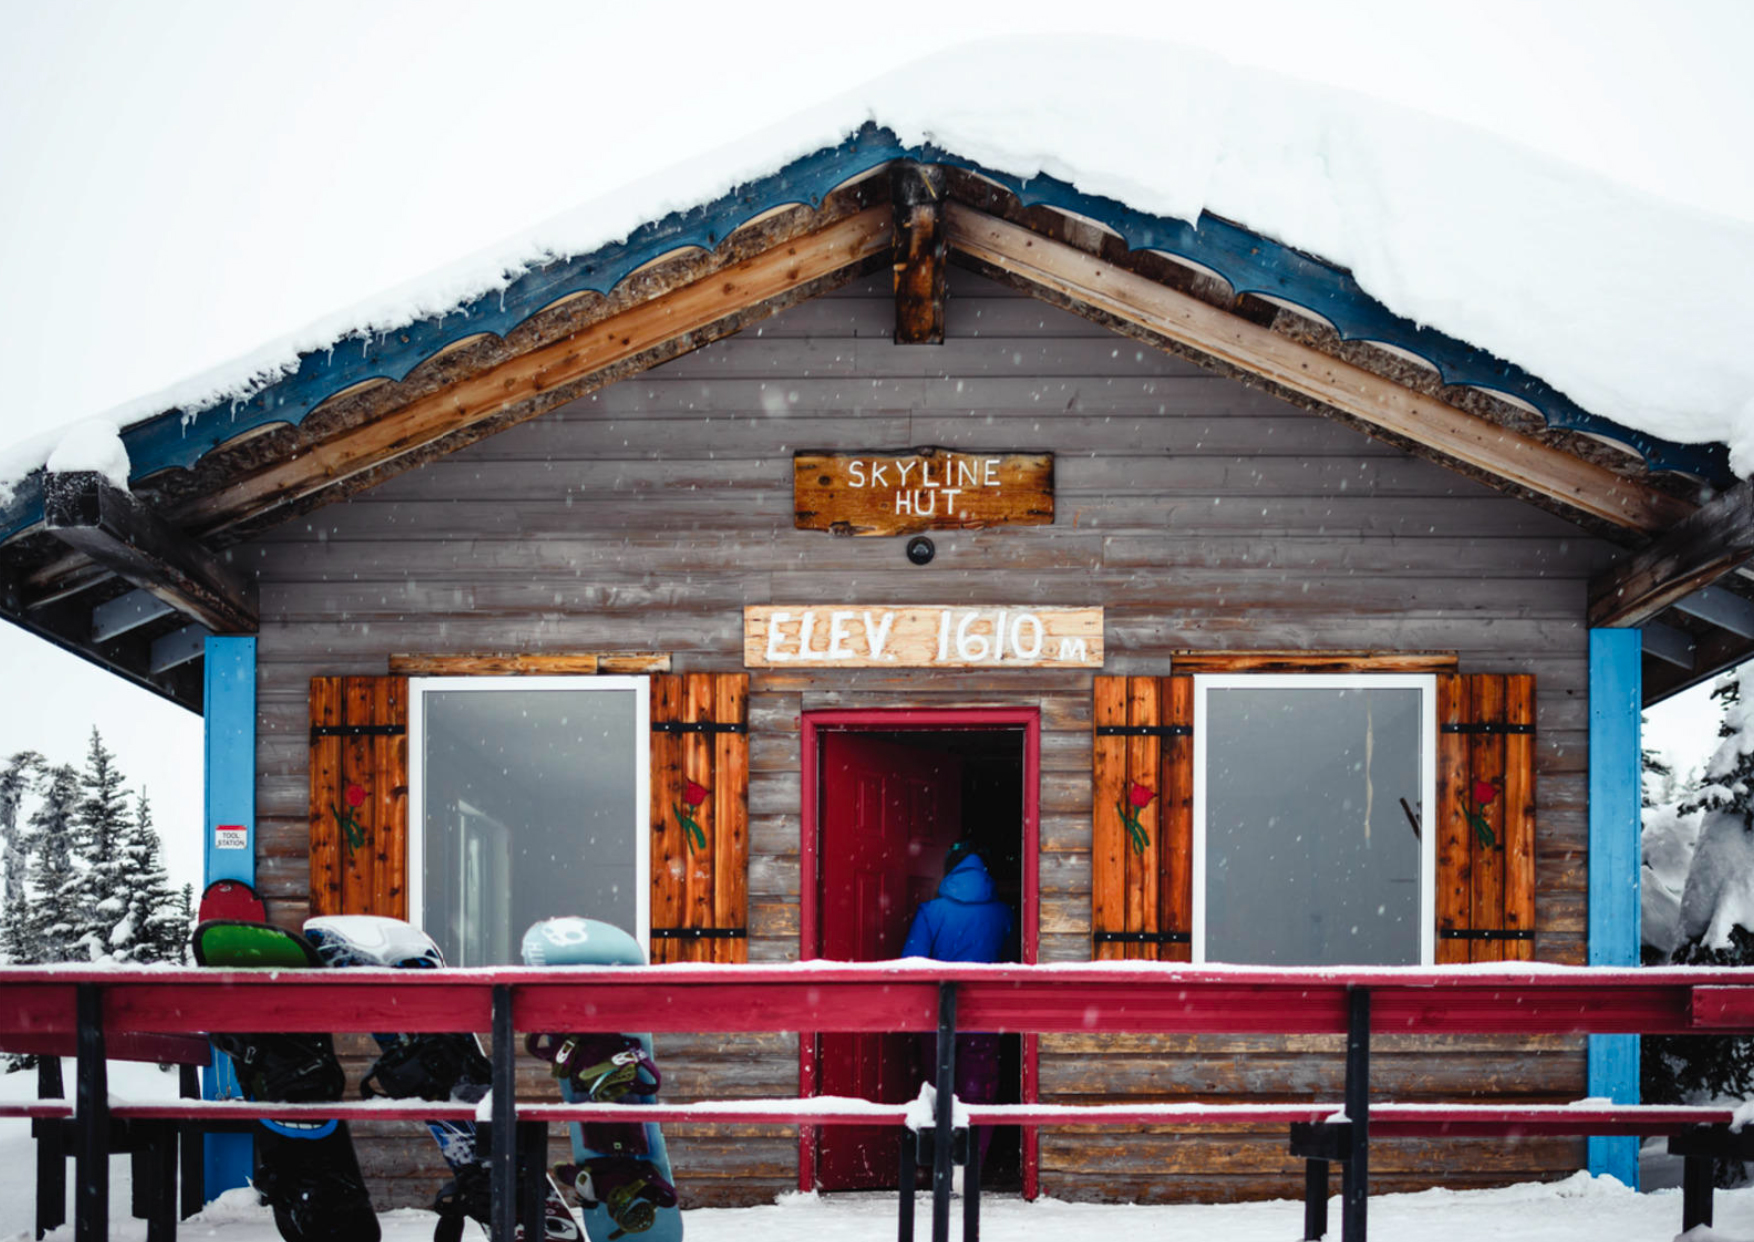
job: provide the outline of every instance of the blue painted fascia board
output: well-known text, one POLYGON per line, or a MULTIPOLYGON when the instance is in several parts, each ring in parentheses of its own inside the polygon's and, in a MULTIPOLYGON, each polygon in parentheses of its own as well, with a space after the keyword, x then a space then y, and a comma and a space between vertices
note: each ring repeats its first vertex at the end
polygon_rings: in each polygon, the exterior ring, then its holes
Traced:
MULTIPOLYGON (((456 341, 486 333, 501 337, 562 297, 585 292, 609 293, 634 270, 684 246, 712 250, 746 221, 787 203, 816 206, 835 188, 896 158, 962 167, 1003 186, 1027 206, 1042 205, 1090 218, 1115 231, 1131 249, 1151 249, 1186 259, 1221 275, 1237 293, 1266 295, 1300 306, 1328 321, 1343 339, 1379 342, 1425 358, 1447 384, 1476 386, 1516 398, 1539 410, 1550 426, 1602 436, 1634 448, 1652 470, 1677 470, 1726 486, 1734 481, 1723 445, 1681 445, 1642 433, 1589 413, 1551 386, 1501 358, 1393 313, 1361 289, 1349 272, 1205 212, 1196 223, 1145 213, 1046 175, 1019 179, 930 145, 905 146, 893 132, 869 123, 836 147, 821 149, 716 200, 646 223, 621 241, 526 271, 501 290, 447 312, 388 332, 357 336, 301 356, 293 373, 243 400, 197 410, 170 410, 122 430, 135 481, 171 468, 189 468, 214 448, 252 430, 277 424, 297 425, 327 399, 368 379, 402 380, 416 366, 456 341)), ((0 512, 0 542, 41 521, 40 478, 32 477, 0 512)))
MULTIPOLYGON (((1590 636, 1588 859, 1588 961, 1591 966, 1636 966, 1640 963, 1642 641, 1638 629, 1591 629, 1590 636)), ((1639 1102, 1639 1037, 1635 1035, 1594 1035, 1588 1040, 1588 1094, 1622 1103, 1639 1102)), ((1590 1172, 1611 1174, 1635 1190, 1638 1185, 1637 1138, 1591 1138, 1587 1147, 1590 1172)))

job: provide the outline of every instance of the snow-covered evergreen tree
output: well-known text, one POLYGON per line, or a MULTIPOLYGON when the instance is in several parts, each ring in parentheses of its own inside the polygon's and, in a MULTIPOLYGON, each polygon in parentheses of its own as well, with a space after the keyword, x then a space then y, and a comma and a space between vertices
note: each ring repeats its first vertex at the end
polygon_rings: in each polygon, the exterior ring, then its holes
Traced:
POLYGON ((158 835, 153 825, 149 801, 144 790, 139 795, 133 820, 126 827, 119 851, 127 883, 119 890, 124 910, 110 931, 107 950, 118 962, 180 962, 183 934, 182 911, 161 860, 158 835))
POLYGON ((84 771, 80 778, 81 797, 77 808, 74 853, 80 864, 75 889, 80 919, 72 955, 96 961, 112 955, 111 938, 123 920, 128 902, 128 892, 133 880, 124 848, 129 828, 130 817, 123 776, 97 730, 94 726, 84 771))
POLYGON ((79 771, 70 765, 57 765, 43 772, 40 787, 41 799, 29 821, 31 848, 27 880, 30 899, 5 911, 5 932, 8 954, 18 962, 54 962, 74 959, 74 941, 84 926, 75 889, 78 873, 72 857, 81 792, 79 771))
MULTIPOLYGON (((1696 835, 1673 925, 1674 948, 1669 960, 1684 965, 1754 965, 1754 662, 1725 677, 1711 692, 1721 707, 1720 744, 1705 767, 1699 792, 1671 807, 1646 812, 1647 839, 1655 815, 1670 814, 1670 828, 1696 835)), ((1741 1037, 1649 1036, 1642 1041, 1641 1092, 1647 1102, 1692 1102, 1754 1095, 1754 1039, 1741 1037)), ((1719 1184, 1734 1184, 1746 1179, 1739 1162, 1726 1162, 1719 1170, 1719 1184)))
POLYGON ((25 795, 35 783, 43 765, 42 757, 34 751, 19 751, 0 765, 0 869, 4 876, 0 897, 0 948, 9 960, 20 960, 13 955, 13 946, 6 930, 9 921, 21 917, 27 900, 27 873, 29 862, 29 828, 19 822, 25 795))
POLYGON ((187 964, 192 936, 196 922, 196 912, 192 884, 186 882, 180 891, 179 906, 178 936, 175 956, 169 960, 181 964, 187 964))

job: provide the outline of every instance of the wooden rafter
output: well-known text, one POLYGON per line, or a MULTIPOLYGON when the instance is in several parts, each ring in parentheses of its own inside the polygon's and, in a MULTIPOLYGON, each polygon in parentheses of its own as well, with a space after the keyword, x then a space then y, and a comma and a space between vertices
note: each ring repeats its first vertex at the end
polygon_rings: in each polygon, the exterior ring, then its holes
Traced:
POLYGON ((690 349, 714 337, 713 326, 723 324, 726 335, 745 325, 734 316, 815 282, 853 271, 893 245, 891 209, 886 205, 867 208, 732 266, 715 271, 552 342, 514 356, 257 471, 178 509, 177 518, 186 526, 211 534, 270 509, 335 493, 350 480, 412 455, 441 440, 461 448, 459 434, 492 421, 496 429, 537 415, 626 375, 616 368, 681 338, 691 338, 690 349))
POLYGON ((941 208, 945 200, 945 176, 942 168, 900 161, 891 168, 891 180, 896 246, 894 269, 896 320, 894 339, 897 344, 942 344, 945 338, 946 250, 941 208))
POLYGON ((48 474, 44 486, 46 528, 64 543, 216 633, 254 633, 258 627, 254 582, 236 575, 221 560, 188 535, 170 525, 136 497, 110 483, 93 471, 48 474))
POLYGON ((1542 496, 1569 510, 1631 531, 1654 532, 1671 527, 1694 509, 1690 503, 1334 357, 1078 249, 956 202, 949 202, 943 212, 950 246, 983 264, 1071 303, 1127 322, 1302 395, 1371 426, 1428 449, 1439 460, 1462 463, 1512 487, 1542 496))
POLYGON ((1653 544, 1597 576, 1591 583, 1588 615, 1591 626, 1637 626, 1754 557, 1754 481, 1744 480, 1686 517, 1653 544))

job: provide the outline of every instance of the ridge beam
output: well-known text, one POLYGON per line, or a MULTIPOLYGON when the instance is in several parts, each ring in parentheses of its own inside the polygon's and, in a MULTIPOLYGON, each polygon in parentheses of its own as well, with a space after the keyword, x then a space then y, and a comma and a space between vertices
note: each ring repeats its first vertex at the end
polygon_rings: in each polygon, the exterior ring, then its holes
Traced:
POLYGON ((946 176, 943 168, 904 161, 891 166, 891 189, 896 245, 894 266, 895 322, 895 344, 942 344, 945 339, 945 305, 947 285, 947 244, 940 211, 945 199, 946 176))
POLYGON ((114 486, 94 471, 49 473, 44 481, 45 527, 63 543, 216 633, 255 633, 258 627, 255 583, 237 576, 221 560, 187 534, 171 526, 132 493, 114 486))

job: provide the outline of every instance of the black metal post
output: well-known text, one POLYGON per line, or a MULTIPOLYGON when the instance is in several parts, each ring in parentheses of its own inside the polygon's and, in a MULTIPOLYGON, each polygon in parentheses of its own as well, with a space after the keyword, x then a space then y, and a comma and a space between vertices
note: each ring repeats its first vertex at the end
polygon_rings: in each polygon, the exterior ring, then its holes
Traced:
POLYGON ((75 1161, 75 1242, 107 1242, 109 1206, 108 1166, 110 1129, 101 993, 96 984, 76 984, 77 1053, 76 1094, 77 1139, 75 1161))
POLYGON ((953 1183, 953 1105, 955 1074, 956 992, 955 983, 941 982, 937 1047, 933 1185, 933 1242, 949 1242, 950 1205, 953 1183))
POLYGON ((525 1239, 532 1239, 545 1235, 545 1205, 548 1129, 546 1122, 517 1122, 520 1196, 519 1215, 525 1223, 525 1239))
POLYGON ((492 990, 493 1045, 492 1054, 492 1148, 490 1156, 490 1236, 494 1242, 515 1242, 517 1202, 517 1147, 515 1125, 515 1040, 512 1018, 512 992, 508 985, 498 984, 492 990))
POLYGON ((899 1164, 898 1177, 899 1193, 897 1242, 913 1242, 914 1236, 915 1197, 918 1163, 918 1146, 915 1131, 903 1124, 899 1141, 899 1164))
POLYGON ((146 1242, 176 1242, 178 1221, 176 1194, 177 1172, 177 1123, 168 1121, 145 1123, 129 1122, 129 1139, 135 1153, 144 1152, 142 1171, 148 1179, 149 1189, 142 1213, 147 1221, 146 1242))
POLYGON ((1370 1017, 1370 994, 1367 988, 1353 987, 1348 990, 1348 1031, 1346 1061, 1345 1106, 1351 1129, 1350 1152, 1344 1168, 1342 1208, 1342 1242, 1367 1242, 1369 1079, 1370 1017))
POLYGON ((1327 1206, 1330 1163, 1326 1160, 1307 1159, 1305 1174, 1305 1223, 1303 1236, 1306 1242, 1320 1242, 1328 1229, 1327 1206))
MULTIPOLYGON (((178 1126, 177 1137, 180 1154, 180 1216, 185 1219, 200 1211, 204 1205, 204 1185, 203 1132, 196 1126, 185 1123, 178 1126)), ((198 1099, 202 1096, 198 1068, 185 1063, 179 1068, 179 1097, 186 1099, 198 1099)))
POLYGON ((1683 1172, 1683 1234, 1700 1225, 1710 1226, 1713 1222, 1714 1160, 1710 1155, 1687 1154, 1684 1159, 1683 1172))
MULTIPOLYGON (((63 1118, 45 1118, 33 1121, 32 1128, 36 1143, 36 1235, 38 1239, 65 1223, 66 1199, 66 1126, 63 1118)), ((64 1088, 61 1060, 58 1056, 43 1054, 38 1059, 38 1099, 64 1099, 64 1088)))
POLYGON ((980 1206, 981 1148, 978 1129, 971 1125, 965 1131, 963 1234, 963 1242, 978 1242, 980 1231, 980 1206))

